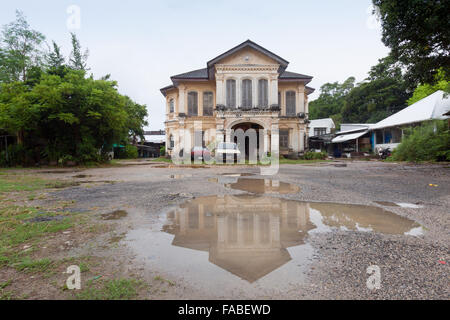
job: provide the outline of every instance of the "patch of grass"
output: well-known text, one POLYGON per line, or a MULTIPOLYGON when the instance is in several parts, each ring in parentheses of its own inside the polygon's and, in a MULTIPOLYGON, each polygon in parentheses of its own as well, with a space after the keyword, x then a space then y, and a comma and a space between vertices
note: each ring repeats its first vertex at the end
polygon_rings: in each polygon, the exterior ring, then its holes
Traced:
POLYGON ((154 279, 155 281, 159 281, 167 283, 170 286, 175 286, 175 282, 172 281, 164 278, 163 277, 158 275, 159 276, 155 276, 154 279))
POLYGON ((128 300, 133 299, 137 297, 139 289, 143 288, 144 285, 142 281, 137 280, 133 279, 118 279, 116 280, 111 280, 104 282, 99 282, 100 286, 95 286, 94 281, 88 281, 87 288, 83 289, 80 293, 76 294, 76 299, 81 300, 128 300))
POLYGON ((0 300, 12 300, 13 298, 13 293, 11 292, 3 292, 3 289, 0 293, 0 300))
POLYGON ((45 235, 66 230, 74 226, 75 217, 67 217, 62 220, 57 221, 35 222, 27 222, 27 220, 44 214, 47 216, 56 216, 56 213, 40 212, 35 208, 15 206, 8 206, 0 209, 0 266, 8 265, 13 266, 19 270, 35 270, 39 271, 48 265, 48 261, 31 261, 25 257, 33 251, 33 247, 28 248, 25 252, 19 245, 26 243, 30 245, 34 244, 41 240, 45 235))
POLYGON ((155 162, 159 162, 172 163, 172 160, 169 158, 164 157, 160 157, 158 158, 153 159, 150 161, 155 162))
POLYGON ((32 191, 46 189, 59 188, 63 188, 78 185, 78 182, 70 181, 64 181, 48 180, 26 174, 10 174, 12 173, 4 174, 4 172, 0 176, 0 193, 11 192, 32 191))
MULTIPOLYGON (((53 233, 69 229, 69 228, 73 227, 73 221, 69 218, 59 221, 37 222, 33 223, 25 221, 39 215, 35 208, 11 206, 6 208, 0 209, 0 248, 7 246, 14 246, 42 236, 47 233, 53 233)), ((57 215, 55 213, 46 213, 47 216, 57 215)))
POLYGON ((9 286, 12 282, 12 280, 8 280, 8 281, 0 283, 0 289, 2 289, 2 290, 9 286))
POLYGON ((20 262, 11 265, 19 271, 23 271, 28 273, 33 272, 45 272, 49 271, 52 267, 53 265, 53 261, 47 258, 42 259, 38 260, 33 260, 27 257, 20 262))

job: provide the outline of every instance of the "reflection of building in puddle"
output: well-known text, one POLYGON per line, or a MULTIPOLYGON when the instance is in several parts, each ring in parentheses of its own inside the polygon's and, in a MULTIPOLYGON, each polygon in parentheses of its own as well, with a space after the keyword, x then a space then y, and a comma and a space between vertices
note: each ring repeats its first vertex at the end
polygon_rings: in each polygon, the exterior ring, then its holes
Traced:
POLYGON ((198 198, 182 205, 168 214, 169 223, 163 227, 163 231, 175 235, 172 245, 202 251, 209 252, 209 261, 218 266, 252 283, 285 264, 292 259, 287 248, 302 245, 310 231, 330 231, 330 226, 344 229, 372 231, 393 234, 417 234, 418 223, 375 207, 320 203, 308 203, 269 197, 249 195, 238 196, 215 196, 198 198))
POLYGON ((299 187, 295 185, 283 182, 277 180, 265 179, 252 179, 240 178, 234 183, 226 184, 226 186, 230 188, 249 192, 259 194, 287 194, 296 193, 300 191, 299 187))
POLYGON ((196 199, 170 213, 169 218, 173 224, 165 226, 164 230, 175 235, 172 245, 198 250, 209 251, 209 261, 250 282, 254 281, 278 268, 290 260, 291 258, 286 248, 303 244, 307 231, 314 227, 309 221, 307 204, 293 201, 287 202, 281 199, 276 199, 265 197, 243 196, 226 196, 222 197, 208 197, 196 199))

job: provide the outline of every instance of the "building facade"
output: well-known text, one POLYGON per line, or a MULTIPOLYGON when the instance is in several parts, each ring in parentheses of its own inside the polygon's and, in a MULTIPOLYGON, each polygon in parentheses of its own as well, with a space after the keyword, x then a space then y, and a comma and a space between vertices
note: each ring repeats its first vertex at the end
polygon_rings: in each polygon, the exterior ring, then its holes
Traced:
POLYGON ((307 148, 308 126, 308 97, 314 90, 306 85, 313 80, 311 76, 286 71, 289 62, 251 41, 247 40, 243 43, 207 62, 206 68, 172 76, 172 84, 160 90, 166 99, 166 119, 165 123, 167 152, 171 154, 181 145, 198 145, 200 138, 203 146, 221 142, 233 142, 233 132, 239 129, 243 130, 254 129, 258 134, 257 148, 259 152, 271 152, 274 147, 279 147, 280 154, 301 153, 307 148))

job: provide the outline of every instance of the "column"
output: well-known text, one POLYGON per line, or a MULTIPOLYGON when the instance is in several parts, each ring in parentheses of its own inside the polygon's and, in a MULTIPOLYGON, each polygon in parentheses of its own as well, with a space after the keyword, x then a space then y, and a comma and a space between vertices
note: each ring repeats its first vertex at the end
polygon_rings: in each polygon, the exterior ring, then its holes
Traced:
POLYGON ((274 123, 276 124, 272 124, 271 131, 271 151, 272 157, 278 157, 279 155, 279 130, 278 123, 274 123))
POLYGON ((269 100, 269 107, 273 105, 278 105, 278 75, 273 75, 270 77, 270 81, 269 100))
POLYGON ((267 154, 269 150, 269 135, 268 130, 264 129, 263 132, 264 136, 263 140, 264 138, 264 144, 263 148, 264 154, 267 154))
POLYGON ((224 105, 226 104, 225 100, 225 96, 224 92, 225 92, 224 80, 224 76, 221 74, 216 74, 216 105, 224 105))
POLYGON ((292 131, 292 148, 294 152, 298 152, 300 151, 299 148, 300 143, 299 142, 299 129, 297 128, 293 128, 292 131))
POLYGON ((305 112, 308 116, 309 112, 309 100, 308 96, 306 96, 305 108, 305 112))
POLYGON ((258 79, 254 78, 252 78, 252 108, 256 108, 254 107, 258 106, 258 79))
POLYGON ((304 141, 305 133, 303 129, 300 129, 299 134, 299 152, 303 152, 305 150, 305 146, 304 141))
POLYGON ((302 84, 300 84, 298 88, 297 96, 296 113, 297 114, 301 112, 305 113, 305 105, 304 90, 304 85, 302 84))
POLYGON ((179 108, 178 112, 180 113, 187 114, 185 104, 186 97, 185 86, 183 85, 179 85, 178 90, 179 88, 179 108))

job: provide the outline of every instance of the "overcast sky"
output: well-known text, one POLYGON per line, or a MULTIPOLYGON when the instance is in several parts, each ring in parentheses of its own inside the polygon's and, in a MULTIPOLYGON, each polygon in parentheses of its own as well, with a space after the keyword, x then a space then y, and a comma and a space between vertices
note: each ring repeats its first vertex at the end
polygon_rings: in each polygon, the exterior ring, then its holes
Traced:
POLYGON ((150 130, 163 129, 165 101, 159 89, 170 84, 170 76, 196 69, 205 68, 207 61, 248 39, 252 40, 290 62, 287 70, 315 76, 309 85, 317 89, 311 99, 317 98, 320 86, 327 82, 342 81, 351 76, 362 82, 372 65, 388 54, 388 49, 382 44, 380 30, 372 20, 370 13, 371 0, 326 0, 260 1, 226 0, 185 1, 103 0, 88 1, 42 0, 38 1, 16 0, 1 3, 0 25, 14 20, 16 8, 23 11, 32 27, 46 35, 48 41, 55 40, 68 56, 70 49, 69 31, 76 32, 83 47, 89 48, 90 54, 88 64, 96 79, 108 73, 119 83, 119 90, 139 103, 148 105, 150 130), (76 8, 80 9, 80 25, 76 16, 76 8), (73 5, 77 6, 70 15, 67 11, 73 5))

